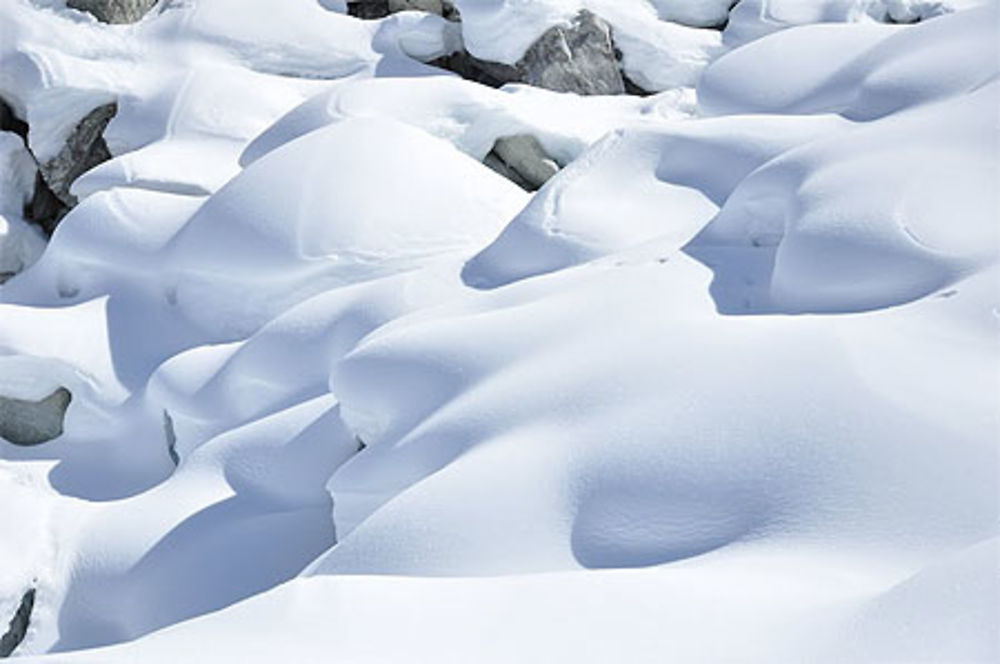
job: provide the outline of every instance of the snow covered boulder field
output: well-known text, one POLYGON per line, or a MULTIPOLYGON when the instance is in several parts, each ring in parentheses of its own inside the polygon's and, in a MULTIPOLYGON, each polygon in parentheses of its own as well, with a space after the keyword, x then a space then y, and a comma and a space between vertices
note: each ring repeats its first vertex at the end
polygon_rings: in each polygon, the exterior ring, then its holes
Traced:
POLYGON ((999 662, 1000 642, 1000 2, 974 0, 0 0, 0 656, 42 663, 326 663, 999 662))

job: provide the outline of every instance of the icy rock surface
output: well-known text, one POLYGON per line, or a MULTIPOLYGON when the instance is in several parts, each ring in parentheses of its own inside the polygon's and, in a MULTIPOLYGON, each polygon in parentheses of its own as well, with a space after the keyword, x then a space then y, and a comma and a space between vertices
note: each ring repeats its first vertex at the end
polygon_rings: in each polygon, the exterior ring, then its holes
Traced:
POLYGON ((164 0, 129 24, 105 23, 60 0, 0 0, 0 623, 3 653, 42 663, 531 662, 997 662, 1000 582, 1000 410, 1000 266, 998 7, 993 0, 669 0, 481 0, 382 2, 235 0, 164 0), (66 212, 46 238, 37 210, 66 212), (462 77, 431 63, 469 66, 462 77))
POLYGON ((116 24, 133 23, 141 19, 159 0, 67 0, 66 6, 89 12, 102 22, 116 24))

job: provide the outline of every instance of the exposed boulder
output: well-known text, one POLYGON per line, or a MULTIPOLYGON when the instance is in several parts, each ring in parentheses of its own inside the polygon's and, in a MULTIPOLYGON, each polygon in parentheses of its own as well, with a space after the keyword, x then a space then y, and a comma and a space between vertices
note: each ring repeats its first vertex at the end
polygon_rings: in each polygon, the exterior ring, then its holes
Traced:
POLYGON ((55 196, 68 206, 74 206, 77 201, 70 191, 70 186, 75 179, 91 168, 109 159, 111 155, 103 138, 103 132, 117 111, 117 105, 113 102, 96 108, 80 120, 57 155, 40 165, 40 172, 55 196))
POLYGON ((364 19, 378 19, 389 15, 389 4, 388 0, 361 0, 354 2, 347 2, 347 8, 348 14, 357 18, 364 19))
POLYGON ((74 9, 89 12, 102 22, 114 24, 124 24, 138 22, 159 0, 67 0, 67 6, 74 9))
POLYGON ((449 0, 358 0, 347 4, 348 13, 353 16, 364 19, 378 19, 400 11, 417 10, 439 15, 450 20, 458 20, 459 16, 458 11, 449 0))
POLYGON ((517 65, 521 81, 531 85, 559 92, 570 92, 583 95, 608 95, 621 94, 625 92, 609 24, 586 9, 578 13, 569 27, 555 26, 546 31, 528 50, 517 65))
POLYGON ((26 142, 29 128, 27 123, 22 119, 18 117, 13 108, 7 101, 0 97, 0 131, 8 131, 17 134, 26 142))
POLYGON ((30 401, 0 396, 0 437, 15 445, 26 446, 37 445, 55 439, 63 433, 65 413, 72 399, 72 395, 67 389, 60 387, 47 397, 38 401, 30 401))
POLYGON ((499 87, 505 84, 520 81, 520 73, 516 67, 499 63, 479 59, 464 50, 461 50, 445 56, 440 57, 427 63, 456 73, 463 78, 492 87, 499 87))
POLYGON ((95 166, 112 158, 102 134, 117 111, 117 104, 113 102, 98 107, 89 113, 77 124, 56 156, 40 164, 33 198, 26 211, 26 217, 41 226, 50 236, 60 220, 78 202, 70 192, 70 186, 81 175, 95 166))
POLYGON ((626 93, 626 83, 620 70, 620 56, 614 45, 610 24, 589 11, 582 9, 568 26, 555 26, 549 29, 531 46, 520 60, 513 66, 482 60, 464 51, 439 58, 429 63, 456 72, 464 78, 497 87, 506 83, 519 82, 559 92, 568 92, 584 95, 615 95, 626 93))
POLYGON ((17 609, 11 619, 7 631, 0 638, 0 657, 6 658, 10 656, 23 640, 27 632, 30 622, 30 617, 34 606, 36 590, 31 588, 24 593, 17 609))
POLYGON ((499 138, 483 163, 528 191, 535 191, 559 171, 560 165, 548 155, 535 137, 529 134, 520 134, 499 138))

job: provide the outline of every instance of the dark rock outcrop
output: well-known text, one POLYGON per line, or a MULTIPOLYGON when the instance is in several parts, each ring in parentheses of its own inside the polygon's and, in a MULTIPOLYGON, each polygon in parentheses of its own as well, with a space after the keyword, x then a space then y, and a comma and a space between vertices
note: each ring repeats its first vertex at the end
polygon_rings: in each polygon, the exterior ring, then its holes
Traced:
POLYGON ((626 84, 619 67, 619 55, 615 48, 609 24, 591 12, 583 9, 568 26, 555 26, 549 29, 531 46, 520 60, 513 66, 481 60, 464 51, 439 58, 429 63, 455 72, 464 78, 497 87, 506 83, 519 82, 559 92, 568 92, 584 95, 613 95, 626 93, 626 84))
POLYGON ((6 658, 10 656, 23 640, 30 624, 30 618, 34 606, 36 590, 32 588, 25 592, 15 613, 11 619, 7 631, 0 638, 0 657, 6 658))
POLYGON ((40 164, 33 198, 25 212, 25 217, 40 225, 50 236, 63 216, 78 202, 70 192, 70 186, 80 175, 111 157, 102 133, 117 111, 117 104, 113 102, 99 106, 85 116, 76 126, 57 155, 40 164))
POLYGON ((447 0, 358 0, 347 3, 348 14, 363 19, 378 19, 400 11, 417 10, 439 15, 449 20, 459 20, 459 13, 452 3, 447 0))
POLYGON ((61 387, 48 396, 38 401, 30 401, 0 396, 0 437, 15 445, 24 446, 32 446, 47 442, 62 435, 66 411, 72 399, 72 394, 66 389, 61 387))
POLYGON ((555 26, 546 31, 528 50, 517 65, 521 81, 531 85, 559 92, 571 92, 583 95, 606 95, 623 94, 625 90, 617 59, 609 25, 591 12, 583 10, 574 19, 569 27, 555 26))
POLYGON ((505 84, 520 81, 520 74, 517 67, 479 59, 463 50, 441 57, 426 63, 434 66, 454 72, 465 79, 473 81, 492 87, 499 87, 505 84))
POLYGON ((347 2, 347 8, 348 14, 357 18, 364 19, 378 19, 389 15, 389 5, 388 0, 362 0, 354 2, 347 2))
MULTIPOLYGON (((71 184, 86 171, 112 157, 102 134, 117 111, 117 104, 112 102, 97 107, 79 121, 56 156, 44 162, 39 162, 32 152, 38 166, 32 200, 25 206, 24 218, 38 225, 50 236, 61 219, 78 202, 70 192, 71 184)), ((29 124, 17 115, 12 105, 0 97, 0 130, 13 132, 20 136, 31 152, 28 140, 29 124)))
POLYGON ((26 144, 29 127, 27 123, 17 116, 12 106, 4 99, 0 97, 0 131, 9 131, 14 133, 21 137, 26 144))
POLYGON ((89 12, 99 20, 106 23, 117 24, 133 23, 141 19, 159 0, 67 0, 67 6, 74 9, 89 12))
POLYGON ((548 155, 535 137, 529 134, 500 137, 484 160, 484 164, 528 191, 535 191, 559 171, 560 165, 548 155))
POLYGON ((168 455, 176 468, 180 463, 180 458, 176 448, 177 440, 173 421, 168 411, 164 408, 163 413, 163 421, 168 455))
POLYGON ((645 89, 638 85, 623 73, 622 76, 625 92, 630 95, 643 97, 650 96, 657 93, 645 89))
POLYGON ((32 199, 26 207, 24 213, 26 219, 40 226, 48 236, 51 236, 59 222, 68 212, 71 208, 56 197, 39 172, 36 176, 35 185, 32 199))
POLYGON ((80 120, 56 156, 39 165, 39 169, 45 181, 57 198, 70 207, 76 204, 76 199, 70 192, 70 186, 75 179, 91 168, 111 158, 102 134, 117 110, 117 104, 109 103, 96 108, 80 120))

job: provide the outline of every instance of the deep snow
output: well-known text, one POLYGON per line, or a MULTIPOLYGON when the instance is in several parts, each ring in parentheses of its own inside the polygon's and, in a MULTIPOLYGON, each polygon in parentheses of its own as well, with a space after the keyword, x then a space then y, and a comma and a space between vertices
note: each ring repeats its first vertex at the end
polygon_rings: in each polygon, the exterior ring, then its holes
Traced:
POLYGON ((36 593, 20 655, 39 662, 327 662, 998 661, 1000 621, 1000 408, 1000 169, 998 8, 992 0, 742 0, 728 13, 729 1, 611 0, 457 0, 462 23, 415 11, 363 22, 329 0, 165 0, 136 25, 105 25, 57 0, 0 0, 0 95, 30 128, 27 138, 0 131, 0 398, 33 403, 64 387, 72 393, 61 437, 32 447, 0 440, 0 633, 29 589, 36 593), (461 46, 478 58, 513 64, 546 29, 565 24, 584 8, 610 23, 626 76, 655 95, 586 97, 511 84, 495 90, 424 64, 461 46), (79 202, 48 241, 23 216, 38 162, 54 156, 83 115, 110 100, 119 107, 104 136, 113 157, 73 182, 79 202), (563 169, 532 195, 482 164, 498 137, 531 134, 563 169))

